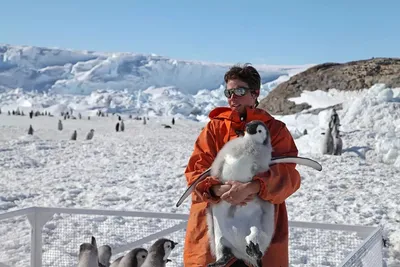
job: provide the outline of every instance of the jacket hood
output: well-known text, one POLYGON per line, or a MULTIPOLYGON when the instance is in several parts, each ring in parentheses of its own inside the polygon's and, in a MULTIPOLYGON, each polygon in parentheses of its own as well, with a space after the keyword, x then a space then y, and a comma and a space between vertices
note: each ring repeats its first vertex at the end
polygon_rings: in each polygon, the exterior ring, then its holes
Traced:
POLYGON ((231 115, 233 112, 231 108, 229 107, 218 107, 216 108, 215 108, 210 112, 208 117, 211 119, 218 119, 216 118, 223 119, 229 119, 231 115))

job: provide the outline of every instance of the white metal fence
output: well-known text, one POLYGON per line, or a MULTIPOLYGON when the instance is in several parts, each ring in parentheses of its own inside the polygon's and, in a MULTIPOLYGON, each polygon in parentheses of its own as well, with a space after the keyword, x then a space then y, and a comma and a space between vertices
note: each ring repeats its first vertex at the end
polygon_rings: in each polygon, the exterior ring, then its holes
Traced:
MULTIPOLYGON (((169 258, 173 261, 167 266, 183 266, 182 257, 185 230, 188 214, 180 214, 131 211, 34 207, 0 214, 0 267, 48 267, 65 267, 76 266, 80 243, 89 242, 92 235, 96 237, 98 246, 108 244, 112 249, 112 255, 111 262, 134 248, 139 246, 147 248, 157 239, 161 237, 167 237, 179 243, 169 258)), ((290 229, 290 267, 323 266, 371 267, 382 267, 382 233, 380 228, 373 227, 297 222, 290 221, 289 225, 290 229)))

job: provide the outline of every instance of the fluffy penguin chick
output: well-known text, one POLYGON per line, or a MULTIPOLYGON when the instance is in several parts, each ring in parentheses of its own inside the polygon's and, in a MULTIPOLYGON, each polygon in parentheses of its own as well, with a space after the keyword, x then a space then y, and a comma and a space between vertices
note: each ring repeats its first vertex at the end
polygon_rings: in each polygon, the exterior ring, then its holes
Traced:
POLYGON ((109 267, 110 265, 110 260, 112 255, 112 251, 111 247, 107 245, 103 245, 98 248, 98 259, 99 263, 100 263, 106 267, 109 267))
POLYGON ((86 140, 91 140, 93 138, 94 134, 94 130, 92 128, 87 135, 86 138, 86 140))
MULTIPOLYGON (((241 259, 255 266, 262 267, 262 258, 270 243, 274 232, 274 205, 257 197, 245 206, 233 206, 225 201, 210 205, 207 211, 207 217, 208 231, 211 250, 218 261, 207 266, 224 266, 234 258, 241 259)), ((230 141, 224 145, 217 155, 211 167, 211 175, 219 178, 222 183, 232 180, 242 182, 250 182, 256 174, 268 171, 272 156, 272 146, 270 142, 270 136, 267 126, 261 121, 255 120, 246 124, 245 133, 243 137, 239 137, 230 141)))
POLYGON ((77 138, 77 132, 75 129, 71 137, 71 140, 76 140, 77 138))
POLYGON ((341 138, 339 133, 338 126, 336 126, 332 129, 333 147, 333 155, 340 155, 342 154, 343 142, 341 138))
POLYGON ((110 267, 138 267, 142 266, 146 258, 148 253, 146 249, 142 248, 136 248, 125 254, 127 255, 122 256, 114 261, 110 267))
POLYGON ((142 266, 143 267, 162 267, 166 266, 166 263, 170 261, 168 258, 170 254, 177 244, 177 243, 171 240, 163 238, 161 238, 156 241, 148 250, 148 254, 142 266))
POLYGON ((83 243, 80 245, 80 249, 78 259, 78 267, 97 267, 99 266, 98 257, 98 250, 96 242, 96 240, 92 235, 91 242, 92 243, 83 243))
POLYGON ((334 143, 333 145, 332 127, 331 129, 329 124, 328 126, 328 129, 323 134, 324 136, 321 143, 321 153, 323 154, 327 154, 329 155, 333 153, 333 149, 334 143))

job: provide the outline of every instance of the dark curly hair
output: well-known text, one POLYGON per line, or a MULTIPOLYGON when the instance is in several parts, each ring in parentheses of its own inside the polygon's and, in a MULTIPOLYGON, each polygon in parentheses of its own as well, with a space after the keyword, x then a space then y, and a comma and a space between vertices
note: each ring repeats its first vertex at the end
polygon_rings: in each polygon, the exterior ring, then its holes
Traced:
MULTIPOLYGON (((261 86, 261 79, 260 75, 256 69, 249 63, 247 63, 243 65, 242 66, 238 64, 233 66, 225 73, 224 78, 225 83, 226 83, 230 80, 237 79, 247 83, 251 91, 255 94, 259 95, 260 90, 261 86)), ((258 105, 258 101, 256 99, 256 106, 258 105)))

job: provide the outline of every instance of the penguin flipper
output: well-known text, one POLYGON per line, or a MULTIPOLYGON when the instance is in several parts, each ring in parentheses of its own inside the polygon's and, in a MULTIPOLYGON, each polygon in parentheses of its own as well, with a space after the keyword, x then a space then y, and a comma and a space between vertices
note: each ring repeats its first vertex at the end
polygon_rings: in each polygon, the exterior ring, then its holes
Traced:
POLYGON ((195 186, 203 180, 210 175, 211 169, 212 168, 209 168, 200 175, 198 179, 188 187, 182 196, 181 196, 176 205, 176 207, 179 207, 183 202, 194 190, 195 186))
POLYGON ((295 164, 307 166, 315 169, 316 170, 320 171, 322 170, 322 166, 316 161, 308 158, 303 157, 291 156, 282 156, 280 157, 273 157, 271 160, 270 165, 281 163, 295 163, 295 164))

